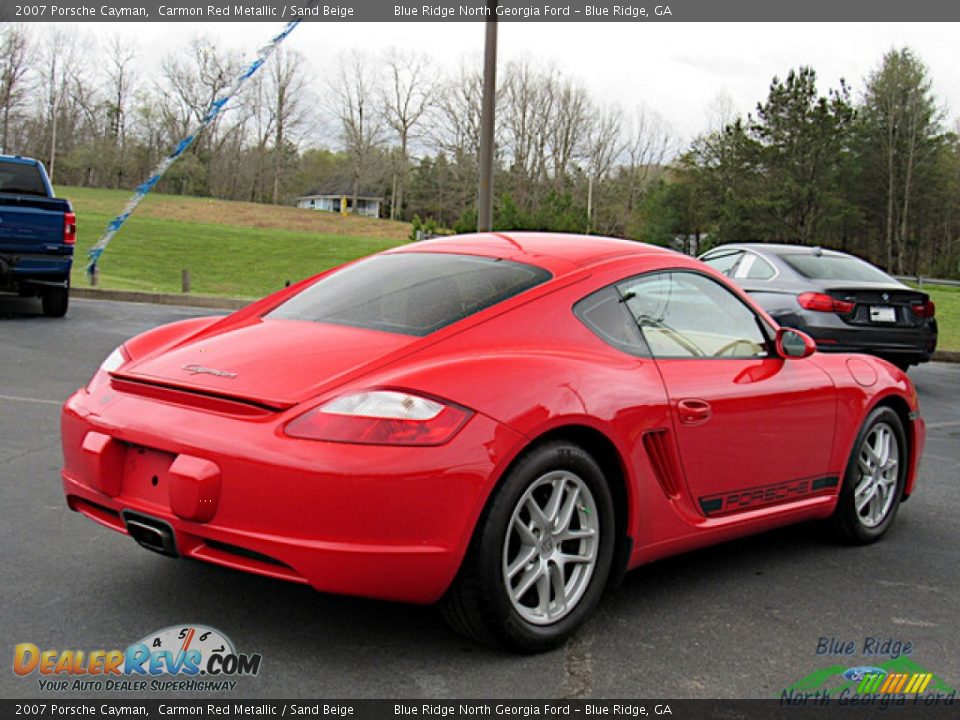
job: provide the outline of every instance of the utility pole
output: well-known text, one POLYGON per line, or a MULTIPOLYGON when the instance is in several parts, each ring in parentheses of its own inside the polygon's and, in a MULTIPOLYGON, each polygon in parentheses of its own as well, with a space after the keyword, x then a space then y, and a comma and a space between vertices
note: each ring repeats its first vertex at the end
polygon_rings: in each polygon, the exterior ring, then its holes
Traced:
POLYGON ((591 231, 592 217, 593 193, 593 184, 594 180, 592 171, 588 178, 587 208, 586 207, 587 223, 586 231, 589 235, 591 231))
POLYGON ((489 232, 492 228, 494 142, 496 91, 497 37, 497 28, 496 11, 498 0, 487 0, 488 17, 485 30, 484 65, 479 168, 478 211, 477 232, 489 232))

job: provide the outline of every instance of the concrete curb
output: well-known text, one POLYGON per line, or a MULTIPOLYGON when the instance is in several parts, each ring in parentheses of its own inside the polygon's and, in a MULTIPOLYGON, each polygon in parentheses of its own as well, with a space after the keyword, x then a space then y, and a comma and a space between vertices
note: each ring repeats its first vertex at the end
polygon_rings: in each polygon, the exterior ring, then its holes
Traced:
MULTIPOLYGON (((96 289, 71 287, 70 292, 72 297, 79 298, 193 307, 227 310, 235 310, 246 306, 253 301, 238 298, 182 294, 149 293, 137 291, 96 289)), ((960 352, 954 351, 936 351, 932 359, 939 362, 960 363, 960 352)))
POLYGON ((148 292, 71 287, 70 291, 71 297, 78 298, 154 304, 205 308, 227 310, 235 310, 246 306, 253 301, 238 298, 182 294, 148 293, 148 292))

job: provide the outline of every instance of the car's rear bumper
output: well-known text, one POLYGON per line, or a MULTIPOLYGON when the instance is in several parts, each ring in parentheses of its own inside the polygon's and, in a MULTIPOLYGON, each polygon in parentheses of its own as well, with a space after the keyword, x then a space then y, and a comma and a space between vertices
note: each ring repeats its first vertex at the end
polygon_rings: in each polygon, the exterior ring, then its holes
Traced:
POLYGON ((915 363, 929 361, 936 348, 938 336, 935 319, 916 327, 851 326, 838 317, 822 313, 806 313, 781 320, 781 324, 796 327, 809 335, 816 341, 818 350, 824 352, 865 353, 891 360, 915 363))
POLYGON ((172 527, 177 554, 253 573, 308 584, 320 591, 421 603, 437 601, 455 576, 477 519, 494 480, 521 437, 478 413, 448 445, 430 448, 407 448, 321 443, 284 437, 275 419, 240 419, 106 391, 91 396, 81 389, 68 400, 62 412, 63 486, 69 507, 104 525, 129 535, 123 514, 129 511, 172 527))

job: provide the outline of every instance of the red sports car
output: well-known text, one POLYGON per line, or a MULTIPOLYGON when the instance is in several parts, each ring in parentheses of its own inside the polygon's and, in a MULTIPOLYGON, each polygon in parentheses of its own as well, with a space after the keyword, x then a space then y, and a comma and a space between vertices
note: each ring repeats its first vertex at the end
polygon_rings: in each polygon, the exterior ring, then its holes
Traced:
POLYGON ((497 233, 439 239, 400 247, 309 278, 227 317, 190 319, 151 330, 121 345, 63 408, 64 487, 69 507, 155 551, 310 585, 320 591, 441 605, 455 629, 479 640, 530 653, 558 645, 576 629, 625 571, 658 558, 799 521, 825 517, 851 542, 871 542, 882 536, 913 489, 925 435, 914 386, 904 373, 883 360, 857 354, 818 354, 808 336, 776 325, 751 299, 704 263, 669 251, 622 240, 545 234, 497 233))

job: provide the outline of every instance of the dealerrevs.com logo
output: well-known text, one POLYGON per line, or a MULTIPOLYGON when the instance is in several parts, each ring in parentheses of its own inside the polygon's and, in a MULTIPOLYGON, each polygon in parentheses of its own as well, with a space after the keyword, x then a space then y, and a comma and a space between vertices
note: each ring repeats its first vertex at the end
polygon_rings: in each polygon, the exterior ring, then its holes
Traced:
POLYGON ((121 650, 44 650, 29 642, 17 644, 14 649, 13 671, 23 677, 38 675, 39 690, 44 691, 229 691, 236 689, 237 677, 255 676, 259 673, 262 657, 259 653, 246 654, 236 652, 233 644, 221 631, 202 625, 183 625, 169 627, 151 634, 121 650))

